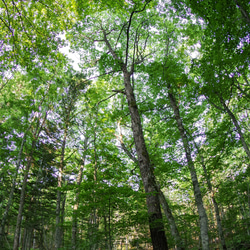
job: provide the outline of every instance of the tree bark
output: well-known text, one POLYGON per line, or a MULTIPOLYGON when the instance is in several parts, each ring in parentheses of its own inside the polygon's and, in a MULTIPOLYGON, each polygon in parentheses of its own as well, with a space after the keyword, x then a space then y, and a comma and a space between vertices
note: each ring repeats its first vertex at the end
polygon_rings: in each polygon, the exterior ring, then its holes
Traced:
MULTIPOLYGON (((72 239, 71 241, 72 245, 72 249, 75 250, 77 246, 77 218, 77 212, 79 204, 79 194, 80 192, 79 187, 82 181, 82 175, 85 163, 85 159, 86 157, 85 152, 80 167, 77 179, 78 190, 76 194, 75 203, 73 209, 72 227, 72 239)), ((87 149, 88 137, 85 137, 84 144, 84 151, 88 150, 87 149)))
POLYGON ((175 240, 176 248, 178 250, 185 250, 184 243, 180 236, 176 223, 171 210, 165 197, 163 193, 159 187, 159 192, 158 192, 161 205, 163 209, 165 215, 169 223, 170 228, 171 232, 172 235, 175 240))
POLYGON ((67 134, 67 124, 66 127, 64 131, 64 133, 62 145, 62 149, 60 159, 59 169, 58 178, 58 183, 57 188, 58 186, 57 194, 56 213, 56 223, 55 242, 55 248, 58 249, 61 247, 62 241, 62 227, 61 223, 62 211, 61 207, 62 199, 62 191, 60 190, 62 186, 62 177, 64 165, 64 157, 66 144, 67 134))
POLYGON ((228 107, 225 103, 224 99, 221 97, 220 96, 220 101, 226 113, 229 115, 233 122, 235 126, 240 137, 240 140, 245 151, 249 159, 250 159, 250 151, 248 146, 245 140, 244 136, 242 132, 239 124, 235 116, 228 107))
POLYGON ((153 249, 158 250, 164 250, 168 249, 164 228, 160 206, 159 196, 157 195, 158 191, 155 178, 149 156, 146 146, 144 138, 140 116, 137 105, 133 90, 131 83, 131 73, 128 72, 124 64, 123 70, 124 82, 126 96, 131 118, 132 128, 135 145, 138 158, 138 162, 143 183, 145 192, 147 195, 146 199, 149 219, 149 224, 151 236, 153 247, 153 249))
POLYGON ((164 224, 163 224, 159 198, 157 193, 158 191, 152 165, 151 166, 149 155, 146 146, 143 133, 141 120, 133 89, 131 82, 131 77, 133 73, 135 60, 134 59, 129 72, 128 68, 129 48, 130 38, 129 36, 130 32, 130 28, 134 14, 144 11, 147 5, 151 0, 147 1, 142 9, 137 11, 132 11, 128 22, 128 26, 126 30, 127 37, 126 42, 125 56, 124 61, 118 56, 107 38, 107 34, 101 24, 101 29, 103 33, 103 40, 108 48, 110 53, 120 66, 121 72, 122 70, 126 97, 129 109, 131 119, 133 135, 141 176, 144 187, 145 192, 147 196, 146 200, 148 212, 150 232, 152 241, 153 249, 158 250, 167 250, 168 248, 167 241, 164 229, 164 224))
POLYGON ((226 243, 225 244, 225 239, 222 226, 221 219, 219 211, 218 203, 216 201, 213 190, 211 182, 209 177, 207 171, 203 156, 201 155, 200 154, 201 160, 201 161, 204 173, 207 183, 209 191, 211 194, 212 200, 214 207, 216 217, 217 227, 218 232, 220 239, 222 247, 223 250, 227 250, 226 243))
MULTIPOLYGON (((166 199, 158 184, 157 184, 160 203, 163 209, 165 215, 169 223, 171 234, 175 240, 175 245, 176 243, 177 250, 184 250, 184 243, 180 236, 174 217, 166 199)), ((138 165, 138 161, 127 148, 124 143, 122 139, 122 134, 119 122, 118 123, 118 128, 119 134, 118 138, 122 148, 129 158, 134 161, 134 163, 138 165)))
POLYGON ((18 213, 16 226, 14 239, 13 250, 18 250, 19 244, 20 232, 22 219, 22 215, 23 211, 25 198, 26 190, 27 183, 29 171, 32 164, 33 156, 33 149, 35 146, 36 142, 37 141, 33 140, 32 145, 32 150, 28 159, 27 165, 25 170, 23 182, 21 192, 19 208, 18 213))
POLYGON ((31 147, 31 151, 29 155, 26 168, 24 173, 24 177, 21 192, 20 201, 18 213, 16 226, 14 239, 13 250, 18 250, 19 245, 20 231, 21 226, 22 216, 24 205, 26 190, 26 189, 28 178, 29 171, 32 164, 33 158, 34 149, 41 130, 43 127, 47 118, 47 112, 46 112, 42 122, 41 125, 39 118, 37 121, 37 126, 34 133, 33 134, 33 138, 31 147))
POLYGON ((208 221, 206 212, 204 207, 201 193, 197 176, 193 161, 191 155, 191 150, 190 148, 188 139, 180 116, 179 109, 174 96, 171 92, 171 90, 170 86, 167 87, 169 88, 168 95, 171 106, 174 112, 175 119, 177 123, 180 134, 185 151, 188 166, 191 176, 193 187, 196 205, 198 210, 200 226, 201 235, 202 247, 203 250, 208 250, 209 248, 208 226, 208 221))

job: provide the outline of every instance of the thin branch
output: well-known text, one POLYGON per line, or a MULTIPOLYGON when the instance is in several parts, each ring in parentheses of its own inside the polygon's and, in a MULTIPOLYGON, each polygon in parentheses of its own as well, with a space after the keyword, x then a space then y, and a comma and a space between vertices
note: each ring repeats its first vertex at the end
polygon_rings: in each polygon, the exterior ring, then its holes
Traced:
POLYGON ((139 13, 144 11, 146 7, 152 0, 148 0, 150 1, 147 1, 142 9, 137 11, 133 10, 135 11, 132 11, 129 19, 127 31, 127 38, 126 47, 125 62, 125 66, 127 66, 128 58, 129 41, 129 36, 130 28, 132 21, 133 16, 135 13, 139 13))
POLYGON ((125 94, 125 88, 118 90, 112 90, 112 92, 124 94, 125 96, 126 92, 125 94))
POLYGON ((129 30, 131 25, 132 19, 133 16, 135 12, 133 10, 132 12, 129 19, 127 31, 126 34, 127 32, 126 36, 127 35, 126 47, 125 60, 125 65, 127 68, 128 56, 129 42, 129 30))
POLYGON ((219 110, 224 112, 224 109, 218 106, 209 99, 208 98, 205 94, 205 97, 208 101, 210 103, 216 108, 219 109, 219 110))
POLYGON ((7 24, 1 16, 0 15, 0 19, 9 30, 11 33, 14 38, 14 34, 10 26, 10 25, 7 24))
POLYGON ((244 74, 243 77, 247 85, 250 85, 250 84, 246 76, 244 74))
POLYGON ((95 106, 97 106, 101 103, 109 99, 118 94, 118 92, 114 93, 116 94, 113 94, 106 98, 98 102, 95 106))
POLYGON ((116 47, 121 35, 123 30, 127 24, 129 22, 125 22, 127 23, 124 23, 120 32, 117 39, 115 46, 116 47))
POLYGON ((108 48, 110 52, 114 58, 115 59, 119 61, 121 61, 121 60, 115 52, 112 47, 107 38, 107 34, 102 26, 101 27, 101 28, 103 32, 104 37, 104 41, 108 48))
POLYGON ((238 80, 236 78, 235 80, 238 84, 233 83, 235 82, 232 83, 236 88, 240 90, 242 94, 246 96, 248 98, 250 98, 250 95, 245 92, 240 86, 240 84, 238 80))
POLYGON ((243 8, 238 2, 239 1, 235 0, 234 1, 239 8, 241 12, 242 15, 245 19, 248 24, 249 26, 250 24, 250 18, 248 14, 247 13, 243 8))
POLYGON ((120 121, 117 122, 117 123, 119 134, 120 135, 115 135, 119 141, 121 145, 121 147, 123 150, 127 155, 134 163, 138 164, 138 159, 129 151, 131 150, 128 150, 124 143, 122 137, 123 139, 123 134, 122 134, 120 125, 120 121))

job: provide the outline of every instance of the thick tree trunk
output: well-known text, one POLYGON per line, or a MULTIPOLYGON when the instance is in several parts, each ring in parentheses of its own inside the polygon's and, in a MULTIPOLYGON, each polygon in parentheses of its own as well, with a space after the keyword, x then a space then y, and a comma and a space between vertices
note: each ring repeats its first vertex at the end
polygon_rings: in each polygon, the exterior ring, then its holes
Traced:
POLYGON ((198 210, 200 226, 201 235, 202 247, 203 250, 208 250, 209 248, 208 226, 208 221, 205 209, 203 205, 203 202, 201 193, 196 172, 193 161, 191 155, 191 150, 190 148, 188 139, 185 132, 185 128, 184 127, 180 116, 179 109, 177 105, 176 100, 174 96, 171 92, 170 85, 168 94, 170 101, 171 106, 174 112, 175 119, 177 123, 178 127, 181 137, 185 151, 186 157, 188 164, 189 169, 191 176, 193 187, 196 205, 198 210))
MULTIPOLYGON (((168 221, 170 227, 171 233, 171 234, 175 240, 175 245, 176 243, 177 250, 184 250, 184 243, 181 238, 174 218, 170 208, 166 199, 158 184, 157 184, 160 203, 163 209, 165 215, 168 221)), ((129 158, 134 161, 134 163, 138 165, 138 161, 127 148, 124 143, 122 139, 122 135, 121 128, 119 123, 118 121, 118 126, 119 136, 117 136, 120 142, 122 148, 129 158)))
POLYGON ((131 13, 127 30, 127 43, 125 55, 125 63, 121 60, 113 49, 107 38, 107 33, 102 27, 103 35, 103 40, 105 43, 114 59, 115 59, 120 63, 121 69, 123 73, 123 77, 126 97, 130 113, 133 135, 137 154, 138 158, 138 162, 143 183, 145 192, 147 195, 146 199, 149 219, 149 224, 151 237, 152 241, 153 249, 158 250, 167 250, 168 248, 161 211, 159 198, 157 194, 157 187, 152 165, 150 164, 150 160, 148 152, 146 146, 144 138, 140 116, 137 105, 135 97, 131 83, 131 75, 133 74, 134 64, 132 63, 130 73, 127 69, 129 54, 129 31, 133 16, 136 13, 144 11, 145 7, 150 2, 147 2, 142 10, 136 12, 134 11, 131 13))
POLYGON ((242 132, 239 124, 235 116, 228 107, 225 103, 224 99, 221 97, 220 96, 220 101, 223 107, 226 112, 230 117, 232 120, 235 126, 240 137, 241 142, 244 149, 249 159, 250 159, 250 151, 248 146, 245 140, 244 136, 242 132))
POLYGON ((153 249, 158 250, 164 250, 168 249, 166 236, 165 235, 164 226, 163 224, 159 198, 157 194, 158 191, 155 178, 146 146, 143 134, 142 126, 140 117, 136 101, 131 84, 131 75, 126 69, 124 64, 123 70, 125 91, 129 109, 131 118, 132 128, 135 145, 138 158, 138 162, 145 191, 147 195, 146 199, 147 203, 150 230, 153 247, 153 249))

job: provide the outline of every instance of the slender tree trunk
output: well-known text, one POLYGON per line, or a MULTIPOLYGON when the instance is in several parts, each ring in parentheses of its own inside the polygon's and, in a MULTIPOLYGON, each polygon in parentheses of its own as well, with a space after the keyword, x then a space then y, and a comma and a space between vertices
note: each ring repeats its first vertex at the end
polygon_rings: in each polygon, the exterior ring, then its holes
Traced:
POLYGON ((109 197, 109 201, 108 206, 109 204, 108 211, 108 230, 109 246, 109 250, 112 250, 112 246, 113 246, 112 242, 112 238, 111 225, 111 218, 112 214, 111 213, 111 208, 110 199, 109 197))
POLYGON ((250 220, 250 186, 249 188, 250 184, 249 186, 249 179, 250 179, 248 176, 247 188, 248 202, 248 216, 250 220))
POLYGON ((107 219, 105 213, 103 217, 104 221, 104 226, 105 240, 105 248, 108 249, 109 249, 108 236, 107 223, 107 219))
POLYGON ((63 227, 65 216, 65 207, 67 196, 67 192, 63 192, 65 193, 62 193, 62 203, 61 214, 60 218, 61 232, 61 237, 60 235, 61 241, 61 245, 63 248, 64 244, 64 227, 63 227))
POLYGON ((3 215, 0 228, 0 244, 3 244, 3 242, 5 231, 5 224, 8 217, 9 211, 12 204, 13 197, 16 185, 16 181, 19 169, 21 164, 21 160, 23 149, 24 144, 26 139, 26 136, 30 127, 29 128, 24 135, 22 141, 18 156, 16 168, 12 182, 12 186, 10 192, 8 202, 4 212, 3 215))
POLYGON ((158 192, 161 205, 163 209, 165 215, 169 223, 170 228, 171 232, 171 234, 175 240, 175 245, 176 243, 177 250, 185 250, 184 245, 184 243, 180 236, 176 223, 171 210, 165 197, 162 191, 159 188, 159 192, 158 192))
POLYGON ((28 178, 29 171, 32 164, 34 149, 38 138, 42 128, 44 127, 45 122, 47 118, 47 112, 46 112, 42 122, 41 125, 39 118, 37 121, 37 126, 34 133, 33 134, 33 138, 32 142, 30 155, 29 155, 26 168, 24 172, 24 177, 21 192, 19 208, 18 213, 16 226, 14 240, 13 246, 13 250, 18 250, 19 245, 20 233, 21 224, 25 198, 27 182, 28 178))
POLYGON ((223 107, 227 114, 229 115, 233 122, 235 126, 240 137, 241 142, 244 149, 249 159, 250 159, 250 151, 248 146, 245 140, 244 136, 242 132, 239 124, 235 116, 228 107, 225 103, 224 99, 221 97, 220 96, 220 100, 223 107))
MULTIPOLYGON (((75 250, 77 247, 77 236, 78 222, 77 224, 78 219, 77 212, 79 204, 79 194, 80 190, 79 189, 76 195, 76 200, 74 206, 73 216, 72 221, 73 219, 72 226, 72 249, 75 250)), ((82 164, 81 164, 79 172, 77 182, 77 184, 79 187, 82 181, 82 175, 85 163, 85 154, 83 157, 82 164)), ((87 148, 87 141, 85 138, 85 141, 84 145, 85 151, 87 148)))
MULTIPOLYGON (((72 226, 72 239, 71 241, 72 245, 72 249, 74 250, 76 249, 77 241, 77 219, 78 221, 77 212, 79 204, 79 194, 80 192, 79 187, 82 181, 82 177, 84 168, 86 155, 85 152, 84 153, 80 167, 77 179, 77 183, 78 189, 76 194, 75 203, 73 209, 72 226)), ((87 149, 88 139, 89 138, 85 136, 84 145, 84 151, 86 151, 87 149)))
POLYGON ((20 232, 21 226, 22 216, 24 205, 26 190, 27 183, 29 171, 32 163, 33 157, 33 149, 35 146, 36 142, 37 141, 33 140, 32 145, 32 150, 28 159, 27 165, 25 170, 24 177, 22 185, 20 200, 19 208, 18 213, 16 226, 14 239, 13 250, 18 250, 19 244, 20 232))
MULTIPOLYGON (((58 249, 60 248, 61 242, 61 229, 60 220, 61 204, 61 191, 59 190, 57 191, 57 195, 56 212, 56 224, 55 241, 55 248, 58 249)), ((58 184, 58 188, 61 188, 62 179, 61 174, 59 169, 58 184)))
POLYGON ((201 160, 201 161, 204 173, 207 183, 209 191, 211 194, 213 204, 215 212, 217 225, 217 228, 219 235, 222 247, 223 250, 227 250, 226 243, 225 244, 225 239, 222 226, 221 219, 219 211, 219 209, 218 205, 214 196, 214 192, 213 191, 211 182, 209 177, 207 171, 203 156, 201 155, 200 154, 201 160))
MULTIPOLYGON (((76 198, 75 203, 73 209, 72 224, 72 237, 71 241, 72 245, 72 249, 75 250, 77 246, 77 228, 78 226, 77 221, 78 219, 77 212, 79 204, 79 190, 76 195, 76 198)), ((77 183, 77 185, 80 185, 82 180, 82 174, 84 167, 84 159, 83 162, 80 167, 77 183)))
POLYGON ((188 164, 189 169, 191 176, 193 186, 194 194, 199 216, 200 228, 201 233, 202 249, 204 250, 208 250, 209 248, 208 226, 208 221, 206 212, 203 203, 202 197, 196 172, 193 161, 191 155, 191 150, 190 148, 188 139, 180 116, 179 109, 177 105, 176 100, 174 96, 171 92, 170 86, 168 86, 169 89, 168 94, 170 101, 171 106, 174 112, 175 117, 182 140, 185 151, 186 157, 188 164))
POLYGON ((62 239, 62 225, 61 221, 62 211, 61 205, 62 201, 62 191, 60 190, 62 186, 62 177, 64 165, 64 157, 66 144, 67 132, 67 124, 66 127, 64 131, 64 134, 63 138, 61 155, 59 169, 58 177, 58 181, 57 188, 58 186, 57 194, 56 213, 56 223, 55 242, 55 248, 58 249, 61 247, 62 239))
POLYGON ((73 86, 72 84, 72 89, 69 90, 68 97, 70 100, 65 99, 65 102, 63 102, 63 108, 65 113, 64 124, 64 131, 61 150, 59 169, 57 170, 59 171, 58 176, 58 185, 56 211, 56 220, 55 241, 55 248, 58 249, 62 246, 63 232, 63 228, 62 228, 64 220, 64 204, 65 200, 62 200, 63 193, 62 193, 61 189, 63 182, 63 178, 64 162, 66 143, 68 134, 68 130, 70 125, 70 121, 72 118, 72 112, 73 110, 79 94, 78 90, 78 85, 73 86))
POLYGON ((164 226, 163 224, 159 198, 157 194, 158 190, 155 178, 149 156, 144 139, 141 121, 136 101, 131 83, 131 74, 127 71, 124 65, 123 70, 125 91, 129 109, 131 118, 133 135, 137 154, 138 158, 138 162, 140 170, 145 192, 147 195, 147 199, 146 197, 148 211, 150 232, 153 246, 154 250, 164 250, 168 249, 166 236, 165 235, 164 226))

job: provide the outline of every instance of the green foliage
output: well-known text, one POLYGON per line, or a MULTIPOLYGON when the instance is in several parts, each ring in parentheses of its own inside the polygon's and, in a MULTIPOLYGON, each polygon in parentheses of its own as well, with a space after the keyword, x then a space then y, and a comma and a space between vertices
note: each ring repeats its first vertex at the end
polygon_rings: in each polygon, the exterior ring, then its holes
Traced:
MULTIPOLYGON (((48 1, 40 1, 4 1, 0 3, 2 50, 0 54, 1 71, 0 94, 0 223, 4 215, 9 199, 9 192, 14 184, 14 194, 5 228, 4 247, 12 244, 20 201, 21 188, 24 180, 25 169, 31 155, 32 162, 28 177, 21 230, 22 249, 53 249, 55 235, 57 191, 61 192, 62 197, 61 206, 62 248, 73 249, 72 230, 76 219, 76 249, 115 249, 126 243, 128 248, 146 248, 150 242, 146 204, 137 159, 121 68, 124 64, 131 72, 131 81, 142 123, 144 136, 157 182, 163 190, 186 248, 198 249, 200 229, 192 184, 185 156, 185 151, 169 99, 169 92, 175 96, 181 118, 189 143, 209 222, 210 241, 218 240, 212 196, 218 203, 227 246, 242 249, 249 247, 249 235, 250 215, 249 158, 244 150, 238 130, 222 103, 233 113, 248 147, 250 142, 249 127, 249 4, 242 0, 216 1, 123 1, 48 1), (63 45, 62 34, 66 34, 66 41, 81 58, 81 72, 75 72, 59 50, 63 45), (59 164, 63 164, 62 187, 58 187, 59 164), (62 147, 65 155, 62 161, 62 147), (62 145, 66 134, 65 147, 62 145), (211 181, 212 191, 207 182, 211 181)), ((164 218, 166 232, 170 248, 175 246, 169 222, 164 218)), ((211 248, 220 246, 213 244, 211 248)))

